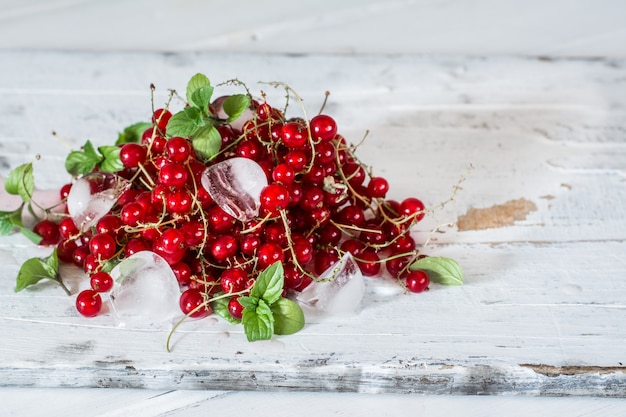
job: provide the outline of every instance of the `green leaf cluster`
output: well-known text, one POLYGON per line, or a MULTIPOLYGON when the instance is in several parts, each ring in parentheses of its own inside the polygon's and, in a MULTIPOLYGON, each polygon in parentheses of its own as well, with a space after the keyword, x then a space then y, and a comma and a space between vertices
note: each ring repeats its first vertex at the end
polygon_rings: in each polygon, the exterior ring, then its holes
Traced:
POLYGON ((120 159, 120 146, 103 146, 96 148, 88 139, 82 148, 83 149, 70 152, 66 158, 65 165, 67 172, 74 176, 84 175, 91 172, 98 166, 101 171, 108 172, 116 172, 122 170, 124 167, 120 159))
MULTIPOLYGON (((267 340, 271 338, 273 334, 286 335, 295 333, 302 329, 305 323, 304 314, 299 305, 293 301, 282 296, 284 281, 284 271, 281 262, 276 262, 260 273, 248 296, 242 296, 237 299, 244 308, 241 322, 243 326, 248 341, 267 340)), ((228 301, 222 298, 212 302, 212 309, 217 314, 233 323, 239 322, 231 317, 228 311, 228 301)))
POLYGON ((189 80, 186 90, 186 99, 189 106, 172 115, 168 123, 166 129, 168 137, 180 136, 191 139, 194 150, 201 159, 207 161, 215 157, 219 152, 221 145, 221 136, 216 128, 219 123, 231 122, 237 119, 251 104, 251 99, 248 95, 242 94, 230 95, 223 103, 224 110, 228 117, 225 121, 219 119, 210 110, 210 105, 214 90, 208 78, 203 74, 197 73, 189 80))
POLYGON ((458 262, 453 259, 444 257, 425 257, 415 261, 409 268, 413 270, 423 270, 427 272, 431 281, 444 285, 452 285, 457 286, 463 284, 463 272, 458 262))

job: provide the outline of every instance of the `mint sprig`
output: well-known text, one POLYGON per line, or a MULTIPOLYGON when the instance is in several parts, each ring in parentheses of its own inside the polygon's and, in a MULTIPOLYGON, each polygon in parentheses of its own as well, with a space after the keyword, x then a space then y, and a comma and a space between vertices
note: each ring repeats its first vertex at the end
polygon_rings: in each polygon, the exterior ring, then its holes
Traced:
POLYGON ((461 267, 458 262, 453 259, 444 257, 425 257, 415 261, 414 263, 410 265, 410 269, 415 270, 423 270, 427 272, 431 281, 444 285, 458 286, 463 284, 463 273, 461 267))
POLYGON ((249 296, 242 296, 237 299, 244 308, 242 322, 248 341, 267 340, 271 338, 273 334, 286 335, 295 333, 302 329, 305 323, 303 311, 296 303, 282 296, 284 281, 284 271, 281 262, 276 262, 259 274, 249 296))
POLYGON ((136 143, 140 142, 143 134, 147 129, 152 127, 152 124, 148 122, 139 122, 125 128, 122 132, 119 133, 118 138, 115 145, 119 145, 127 143, 136 143))
POLYGON ((122 170, 123 166, 120 159, 120 148, 117 146, 102 146, 96 149, 89 139, 80 150, 76 150, 69 153, 65 162, 65 167, 68 173, 74 176, 78 176, 87 174, 93 171, 96 166, 99 166, 100 170, 106 172, 116 172, 122 170))
POLYGON ((221 136, 215 127, 219 124, 231 122, 237 119, 251 105, 251 98, 245 94, 235 94, 226 98, 223 104, 224 111, 228 116, 226 120, 220 120, 216 115, 211 113, 210 105, 214 90, 209 79, 205 75, 198 73, 189 80, 186 90, 186 98, 188 106, 173 115, 168 122, 166 129, 168 137, 180 136, 191 139, 193 148, 202 160, 207 161, 215 157, 219 152, 221 145, 221 136))
POLYGON ((69 296, 71 294, 68 288, 63 283, 59 274, 58 258, 56 248, 49 256, 41 258, 31 258, 24 262, 19 270, 14 291, 17 292, 21 291, 26 288, 35 284, 44 279, 52 280, 60 285, 69 296))
POLYGON ((31 201, 34 190, 34 181, 33 166, 32 161, 21 165, 13 169, 5 180, 4 186, 7 193, 14 195, 19 195, 24 202, 27 203, 31 201))

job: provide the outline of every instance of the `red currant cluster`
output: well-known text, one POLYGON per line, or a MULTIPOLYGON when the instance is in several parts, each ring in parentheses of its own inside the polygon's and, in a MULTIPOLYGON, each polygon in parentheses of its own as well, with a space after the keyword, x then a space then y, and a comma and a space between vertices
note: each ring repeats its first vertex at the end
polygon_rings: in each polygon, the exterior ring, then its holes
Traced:
MULTIPOLYGON (((412 293, 424 291, 429 285, 428 275, 423 271, 411 271, 408 266, 417 256, 416 244, 408 230, 426 214, 423 203, 416 198, 407 198, 401 202, 385 199, 390 186, 385 178, 372 175, 368 168, 355 157, 354 150, 338 132, 335 119, 322 113, 308 120, 286 118, 283 112, 263 102, 252 101, 249 118, 238 131, 223 119, 215 124, 222 141, 219 153, 208 161, 198 157, 191 138, 167 135, 168 122, 172 116, 168 109, 154 111, 151 127, 146 130, 140 141, 122 144, 119 155, 123 169, 115 173, 131 183, 110 211, 89 230, 81 231, 69 216, 57 223, 45 219, 34 226, 34 231, 43 237, 43 244, 56 244, 58 260, 80 266, 90 276, 91 288, 80 293, 76 300, 77 311, 86 316, 98 315, 103 304, 99 293, 111 290, 113 281, 109 273, 111 265, 140 251, 151 251, 163 257, 171 267, 181 287, 180 307, 183 313, 199 318, 212 313, 209 302, 217 293, 231 295, 228 308, 233 317, 241 319, 243 308, 236 299, 248 292, 260 272, 277 261, 283 263, 285 291, 300 291, 347 252, 351 253, 365 276, 381 275, 383 264, 389 274, 400 279, 412 293), (233 157, 248 158, 257 162, 265 173, 269 184, 261 191, 259 216, 248 222, 238 221, 217 205, 200 181, 208 166, 233 157)), ((61 198, 66 199, 73 185, 67 184, 60 190, 61 198)))

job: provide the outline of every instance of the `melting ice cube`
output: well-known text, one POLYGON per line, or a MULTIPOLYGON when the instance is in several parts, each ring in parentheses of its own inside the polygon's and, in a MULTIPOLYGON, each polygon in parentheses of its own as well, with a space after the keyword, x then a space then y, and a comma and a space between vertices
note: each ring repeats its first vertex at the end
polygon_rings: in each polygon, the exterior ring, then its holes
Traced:
POLYGON ((240 221, 246 222, 258 216, 260 205, 260 195, 263 188, 268 185, 266 174, 258 163, 248 158, 235 157, 225 160, 207 168, 204 172, 201 180, 202 184, 216 203, 226 212, 240 221))
POLYGON ((94 172, 85 175, 76 181, 72 186, 67 198, 67 203, 68 211, 75 224, 82 231, 87 230, 96 225, 97 221, 108 213, 123 192, 129 188, 132 183, 112 173, 100 172, 94 172))
POLYGON ((350 253, 346 253, 339 261, 325 271, 320 277, 320 282, 314 281, 299 294, 296 300, 315 309, 330 314, 349 314, 357 312, 362 300, 365 290, 364 280, 360 270, 356 262, 353 258, 350 253))
POLYGON ((180 293, 179 285, 173 272, 165 260, 155 253, 148 251, 141 251, 125 259, 112 270, 111 274, 116 282, 114 287, 110 294, 111 305, 113 314, 119 325, 123 326, 127 324, 142 325, 150 325, 170 321, 182 314, 178 305, 180 293))

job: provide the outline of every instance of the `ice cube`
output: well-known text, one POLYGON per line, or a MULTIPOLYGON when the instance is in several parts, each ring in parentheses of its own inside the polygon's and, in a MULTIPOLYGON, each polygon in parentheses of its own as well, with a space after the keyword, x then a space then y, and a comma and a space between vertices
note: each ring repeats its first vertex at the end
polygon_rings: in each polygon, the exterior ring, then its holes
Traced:
POLYGON ((320 281, 314 281, 308 286, 297 296, 296 300, 305 305, 327 314, 352 314, 357 312, 359 308, 365 292, 365 283, 361 272, 356 262, 353 258, 350 253, 346 253, 339 261, 329 268, 319 277, 320 281))
POLYGON ((76 181, 72 186, 67 198, 67 206, 69 215, 74 221, 79 230, 84 231, 89 229, 94 226, 102 217, 108 213, 123 192, 131 186, 130 182, 112 173, 100 172, 94 172, 85 175, 76 181))
POLYGON ((111 274, 115 281, 115 285, 110 294, 111 309, 116 320, 120 326, 133 325, 149 325, 170 322, 175 318, 182 315, 179 305, 180 289, 174 273, 166 261, 158 255, 149 251, 141 251, 125 259, 112 270, 111 274))
POLYGON ((208 192, 215 202, 219 206, 226 212, 242 222, 246 222, 258 216, 259 212, 261 191, 268 185, 267 176, 259 164, 249 158, 235 157, 223 161, 209 167, 203 172, 201 181, 203 186, 208 192))

